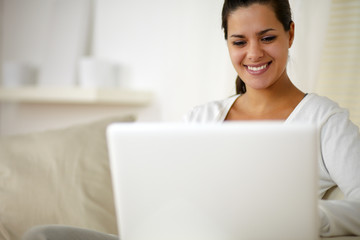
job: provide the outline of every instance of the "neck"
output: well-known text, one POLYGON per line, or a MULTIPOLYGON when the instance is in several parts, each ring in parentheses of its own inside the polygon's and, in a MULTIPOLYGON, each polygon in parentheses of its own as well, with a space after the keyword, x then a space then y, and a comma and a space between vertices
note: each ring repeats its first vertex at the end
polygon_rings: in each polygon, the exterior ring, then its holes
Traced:
POLYGON ((250 111, 257 115, 260 115, 272 112, 277 109, 282 108, 288 106, 296 106, 301 100, 304 96, 304 93, 303 93, 293 85, 286 73, 282 78, 283 80, 279 81, 273 85, 266 89, 253 89, 249 88, 243 96, 243 100, 249 111, 250 111))

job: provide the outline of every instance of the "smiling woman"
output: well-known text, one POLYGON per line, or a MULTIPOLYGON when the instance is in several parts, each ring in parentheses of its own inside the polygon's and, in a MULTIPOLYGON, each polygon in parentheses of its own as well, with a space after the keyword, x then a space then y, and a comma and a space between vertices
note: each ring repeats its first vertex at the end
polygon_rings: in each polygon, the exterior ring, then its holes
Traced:
MULTIPOLYGON (((293 42, 295 25, 291 17, 291 12, 288 0, 225 0, 222 13, 222 23, 231 60, 238 75, 237 94, 226 99, 212 102, 194 108, 185 117, 186 122, 206 123, 211 122, 222 122, 230 120, 283 120, 285 124, 297 123, 314 125, 318 126, 320 138, 318 163, 319 167, 319 183, 318 196, 321 200, 327 191, 336 185, 344 194, 345 199, 329 201, 319 200, 319 211, 321 218, 321 225, 319 231, 322 236, 360 235, 360 137, 359 130, 349 119, 348 112, 329 99, 312 93, 306 94, 295 87, 288 76, 286 69, 288 51, 293 42)), ((83 240, 88 239, 117 239, 113 236, 93 232, 89 230, 66 227, 49 226, 32 229, 25 236, 24 240, 51 239, 83 240)), ((239 161, 241 161, 241 150, 239 146, 239 161)), ((254 215, 259 210, 255 204, 254 215)))
POLYGON ((360 235, 360 136, 358 127, 350 121, 348 111, 338 106, 338 104, 325 97, 313 93, 305 94, 294 86, 289 77, 286 70, 289 49, 292 45, 295 35, 295 24, 292 20, 290 6, 288 0, 225 0, 222 13, 222 23, 231 61, 238 75, 236 82, 236 90, 237 94, 224 100, 211 102, 194 108, 185 117, 186 122, 220 122, 232 120, 282 120, 285 124, 304 123, 318 126, 320 134, 320 156, 318 160, 319 168, 319 199, 322 199, 327 190, 335 186, 339 187, 345 196, 344 200, 329 201, 319 200, 319 211, 321 219, 320 235, 325 236, 360 235))
MULTIPOLYGON (((229 20, 228 18, 233 12, 236 7, 249 7, 253 3, 259 3, 257 4, 265 3, 269 3, 266 7, 272 7, 274 11, 269 12, 272 15, 276 14, 276 17, 283 26, 284 31, 289 32, 292 22, 292 18, 289 3, 286 1, 254 1, 256 2, 250 1, 238 1, 235 8, 231 1, 225 1, 223 8, 222 15, 222 27, 224 31, 224 35, 226 40, 228 40, 228 36, 229 20)), ((260 40, 264 43, 271 42, 276 39, 276 36, 267 36, 263 37, 267 32, 275 29, 270 28, 260 31, 257 35, 264 38, 260 40)), ((238 76, 236 83, 236 89, 237 93, 246 93, 246 88, 245 83, 238 76)), ((234 42, 235 45, 241 45, 245 43, 240 41, 241 42, 234 42)), ((237 36, 235 35, 230 37, 236 37, 243 38, 246 36, 239 35, 237 36)), ((294 33, 294 29, 292 29, 292 38, 294 33)), ((252 15, 248 20, 252 20, 253 19, 252 15)))
POLYGON ((231 60, 234 67, 238 74, 237 81, 237 93, 244 94, 237 99, 227 116, 226 120, 255 119, 286 119, 303 98, 305 94, 299 90, 293 85, 288 76, 286 70, 288 52, 294 40, 294 24, 291 18, 290 12, 283 13, 284 9, 288 9, 290 5, 285 5, 281 6, 280 1, 267 4, 255 3, 242 8, 240 4, 236 9, 230 9, 228 0, 225 4, 223 10, 223 26, 231 60), (259 105, 258 100, 267 95, 270 101, 266 101, 266 105, 259 105), (282 22, 277 18, 282 15, 282 22), (282 98, 281 102, 277 101, 282 98))
POLYGON ((277 81, 281 80, 282 82, 290 81, 285 71, 287 62, 288 50, 291 46, 294 34, 294 24, 290 22, 290 28, 287 32, 278 20, 270 7, 265 5, 255 4, 245 9, 239 8, 230 14, 228 18, 227 30, 229 37, 227 41, 231 60, 240 77, 248 88, 252 88, 259 89, 269 87, 277 81), (252 22, 254 18, 260 20, 256 22, 252 22))

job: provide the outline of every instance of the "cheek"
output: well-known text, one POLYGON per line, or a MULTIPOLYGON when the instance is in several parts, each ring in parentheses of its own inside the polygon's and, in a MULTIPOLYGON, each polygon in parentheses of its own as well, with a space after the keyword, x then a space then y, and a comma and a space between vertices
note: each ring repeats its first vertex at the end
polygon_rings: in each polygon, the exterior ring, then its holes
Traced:
POLYGON ((273 48, 269 49, 269 54, 275 59, 276 59, 281 62, 287 62, 288 56, 288 52, 289 52, 287 47, 283 47, 287 44, 284 42, 283 44, 279 43, 278 45, 273 48))
POLYGON ((283 64, 287 62, 288 54, 288 49, 287 49, 283 47, 278 47, 280 48, 270 48, 266 50, 267 54, 274 60, 282 65, 283 64))
POLYGON ((232 64, 236 67, 238 65, 242 63, 244 57, 244 53, 241 51, 237 49, 233 49, 229 48, 229 53, 231 60, 232 64))

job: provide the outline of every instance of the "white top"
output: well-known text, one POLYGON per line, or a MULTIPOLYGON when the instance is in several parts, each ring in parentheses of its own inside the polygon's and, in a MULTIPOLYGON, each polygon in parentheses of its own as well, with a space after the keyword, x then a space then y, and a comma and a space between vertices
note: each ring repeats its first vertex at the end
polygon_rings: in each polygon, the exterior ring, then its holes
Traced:
MULTIPOLYGON (((319 198, 321 199, 327 190, 337 185, 345 195, 345 200, 320 200, 319 208, 322 223, 320 232, 322 236, 360 235, 360 136, 358 127, 350 121, 348 111, 339 107, 336 103, 325 97, 322 97, 315 94, 308 94, 298 105, 285 121, 285 123, 290 123, 297 122, 317 124, 320 130, 321 142, 321 159, 319 159, 320 173, 320 179, 319 198)), ((185 122, 219 122, 224 121, 231 107, 240 95, 236 95, 221 101, 215 101, 201 106, 197 106, 184 117, 185 122)))

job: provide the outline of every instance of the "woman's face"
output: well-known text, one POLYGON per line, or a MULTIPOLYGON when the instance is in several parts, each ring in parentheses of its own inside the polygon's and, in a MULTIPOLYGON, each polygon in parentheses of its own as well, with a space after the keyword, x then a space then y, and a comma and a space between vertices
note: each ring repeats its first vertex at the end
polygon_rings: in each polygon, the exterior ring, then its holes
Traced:
POLYGON ((231 60, 234 67, 241 79, 245 82, 247 89, 251 88, 260 90, 268 88, 279 80, 287 78, 286 67, 288 55, 288 50, 292 44, 294 33, 294 24, 292 23, 289 31, 286 32, 270 6, 257 4, 253 4, 248 7, 240 7, 229 15, 228 20, 228 38, 227 42, 231 60))

